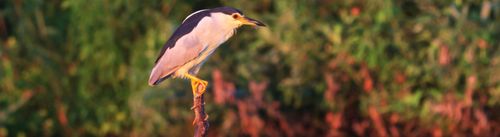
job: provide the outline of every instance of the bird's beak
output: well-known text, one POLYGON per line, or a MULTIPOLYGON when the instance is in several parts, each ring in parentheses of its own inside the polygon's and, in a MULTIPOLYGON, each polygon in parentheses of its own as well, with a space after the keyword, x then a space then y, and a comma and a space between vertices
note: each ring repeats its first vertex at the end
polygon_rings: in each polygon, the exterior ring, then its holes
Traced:
POLYGON ((265 27, 266 25, 260 21, 247 17, 243 17, 241 18, 240 19, 240 20, 244 25, 257 26, 265 27))

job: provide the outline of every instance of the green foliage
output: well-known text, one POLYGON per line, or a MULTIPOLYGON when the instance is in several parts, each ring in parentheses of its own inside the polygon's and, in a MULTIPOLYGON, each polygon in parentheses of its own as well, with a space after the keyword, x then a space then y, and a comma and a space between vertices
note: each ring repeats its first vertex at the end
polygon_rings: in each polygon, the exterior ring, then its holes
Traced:
MULTIPOLYGON (((500 5, 498 1, 393 1, 389 0, 377 1, 294 1, 244 0, 197 1, 158 0, 150 1, 110 0, 95 1, 79 0, 47 1, 32 0, 9 0, 0 2, 0 135, 17 136, 110 136, 138 135, 143 136, 185 136, 187 132, 192 132, 191 89, 185 80, 168 80, 157 87, 147 87, 147 79, 156 57, 164 43, 185 17, 196 10, 224 5, 240 9, 248 16, 261 20, 267 24, 267 28, 252 29, 244 27, 218 50, 200 71, 200 77, 212 82, 210 73, 214 70, 222 70, 224 79, 236 85, 236 92, 232 97, 239 101, 255 95, 249 83, 256 81, 269 83, 264 93, 264 102, 278 102, 280 111, 288 121, 293 121, 297 116, 312 115, 313 127, 327 124, 323 119, 330 111, 352 115, 343 122, 355 124, 358 119, 374 119, 369 108, 375 107, 385 120, 389 115, 398 115, 402 117, 401 123, 417 119, 424 130, 427 125, 451 126, 455 122, 441 122, 454 118, 441 111, 440 106, 447 103, 467 109, 488 113, 487 119, 499 126, 498 111, 492 111, 500 108, 500 66, 500 5)), ((230 103, 222 105, 213 103, 215 95, 209 88, 207 106, 211 124, 211 130, 214 134, 234 136, 248 133, 239 125, 224 127, 235 111, 241 111, 240 104, 230 103)), ((327 126, 316 130, 315 134, 325 134, 327 126)), ((273 119, 271 114, 267 117, 261 119, 273 119)))

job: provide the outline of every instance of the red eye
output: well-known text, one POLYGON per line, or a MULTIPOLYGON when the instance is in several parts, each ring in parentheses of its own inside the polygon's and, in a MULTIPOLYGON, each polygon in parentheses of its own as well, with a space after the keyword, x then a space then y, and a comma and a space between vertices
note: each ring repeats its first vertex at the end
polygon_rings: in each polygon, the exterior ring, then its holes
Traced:
POLYGON ((231 16, 235 19, 237 19, 239 16, 240 15, 234 14, 231 16))

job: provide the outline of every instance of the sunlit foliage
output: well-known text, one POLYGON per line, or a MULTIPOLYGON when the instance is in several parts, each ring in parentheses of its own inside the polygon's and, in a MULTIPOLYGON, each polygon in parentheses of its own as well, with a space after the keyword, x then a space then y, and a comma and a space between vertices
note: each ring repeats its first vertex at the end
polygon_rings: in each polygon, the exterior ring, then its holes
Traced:
POLYGON ((207 111, 211 125, 209 131, 209 136, 237 136, 241 135, 258 136, 365 136, 369 135, 390 136, 414 135, 419 136, 435 135, 500 136, 500 4, 499 0, 467 1, 462 0, 448 1, 404 0, 400 1, 382 0, 363 1, 353 0, 342 1, 336 0, 225 0, 213 1, 191 0, 187 1, 173 0, 7 0, 0 2, 0 136, 186 136, 192 133, 191 93, 188 81, 179 79, 169 80, 156 87, 148 87, 147 80, 155 59, 166 40, 187 15, 200 9, 226 5, 241 9, 246 15, 264 21, 269 27, 259 29, 241 28, 237 34, 217 50, 200 72, 200 77, 208 80, 210 85, 207 94, 207 111))

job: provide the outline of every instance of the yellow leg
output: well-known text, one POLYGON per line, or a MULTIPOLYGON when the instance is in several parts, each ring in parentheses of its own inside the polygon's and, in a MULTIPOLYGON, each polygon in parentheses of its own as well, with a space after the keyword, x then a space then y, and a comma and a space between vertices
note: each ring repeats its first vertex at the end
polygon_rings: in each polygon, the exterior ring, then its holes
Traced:
POLYGON ((205 91, 208 84, 208 82, 200 79, 196 77, 189 74, 184 74, 185 76, 191 80, 191 84, 193 93, 193 95, 197 96, 202 95, 205 91), (200 90, 197 90, 198 86, 199 86, 200 83, 202 86, 200 90), (198 92, 196 91, 200 91, 200 93, 198 92))
MULTIPOLYGON (((191 80, 191 85, 194 98, 195 97, 197 97, 203 95, 205 91, 208 84, 208 82, 200 79, 192 75, 188 74, 183 74, 191 80), (200 85, 201 83, 201 89, 198 90, 198 88, 200 85)), ((193 108, 192 106, 191 108, 192 110, 199 106, 199 104, 194 104, 193 108)), ((193 122, 193 124, 194 126, 197 120, 197 116, 193 122)), ((207 116, 204 118, 205 122, 208 118, 208 115, 205 115, 207 116)))

